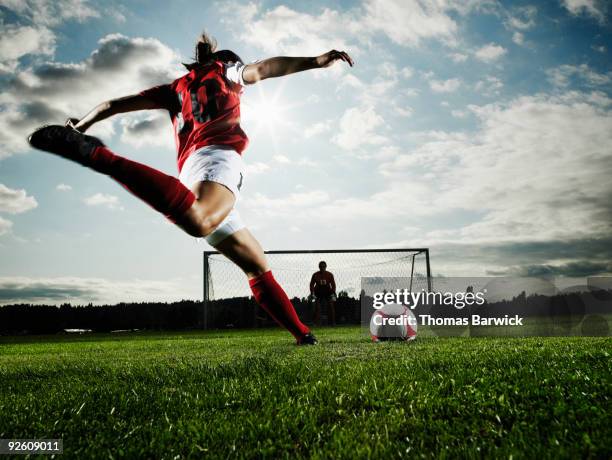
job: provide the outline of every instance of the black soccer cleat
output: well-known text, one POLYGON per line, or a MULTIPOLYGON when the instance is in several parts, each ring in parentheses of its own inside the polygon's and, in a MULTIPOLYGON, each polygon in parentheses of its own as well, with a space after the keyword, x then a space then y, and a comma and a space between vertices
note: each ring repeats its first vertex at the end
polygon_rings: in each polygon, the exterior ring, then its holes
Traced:
POLYGON ((298 346, 307 345, 317 345, 318 341, 314 335, 310 332, 300 338, 300 339, 297 343, 298 346))
POLYGON ((95 148, 104 146, 103 142, 95 137, 86 135, 70 127, 58 125, 48 125, 40 128, 35 131, 28 137, 28 141, 31 146, 38 149, 53 153, 86 166, 90 165, 90 157, 95 148))

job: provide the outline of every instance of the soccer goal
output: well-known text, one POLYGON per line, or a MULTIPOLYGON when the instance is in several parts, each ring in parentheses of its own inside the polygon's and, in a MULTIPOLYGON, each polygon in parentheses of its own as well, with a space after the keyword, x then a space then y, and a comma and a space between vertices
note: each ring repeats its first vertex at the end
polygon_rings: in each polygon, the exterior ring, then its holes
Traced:
MULTIPOLYGON (((427 248, 402 248, 400 249, 312 250, 299 250, 265 251, 267 259, 276 279, 292 300, 300 317, 305 317, 308 321, 309 311, 308 297, 310 293, 309 284, 313 273, 317 271, 320 260, 326 262, 328 271, 334 275, 339 304, 345 323, 354 323, 359 321, 359 302, 362 277, 399 277, 409 279, 410 290, 418 291, 431 291, 432 285, 429 251, 427 248)), ((203 307, 200 326, 206 328, 233 327, 261 327, 271 324, 264 313, 254 306, 246 277, 240 269, 217 251, 205 251, 203 255, 203 307)))

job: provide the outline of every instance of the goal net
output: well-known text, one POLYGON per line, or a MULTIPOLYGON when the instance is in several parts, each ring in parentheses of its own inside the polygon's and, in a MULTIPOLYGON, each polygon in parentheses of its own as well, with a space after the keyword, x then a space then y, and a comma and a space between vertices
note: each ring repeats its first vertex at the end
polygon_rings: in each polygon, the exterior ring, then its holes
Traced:
MULTIPOLYGON (((312 304, 308 297, 310 293, 309 285, 313 273, 318 271, 319 261, 325 261, 329 272, 334 276, 338 298, 336 302, 336 316, 338 324, 359 324, 359 305, 362 277, 400 277, 409 280, 409 287, 414 291, 431 290, 431 273, 428 248, 412 249, 342 250, 328 250, 266 251, 267 260, 276 279, 291 299, 300 317, 307 322, 312 320, 312 304)), ((201 316, 201 326, 205 328, 217 328, 236 327, 243 328, 268 326, 273 324, 266 314, 258 308, 254 301, 244 273, 233 263, 216 251, 204 251, 204 267, 203 310, 201 316)))

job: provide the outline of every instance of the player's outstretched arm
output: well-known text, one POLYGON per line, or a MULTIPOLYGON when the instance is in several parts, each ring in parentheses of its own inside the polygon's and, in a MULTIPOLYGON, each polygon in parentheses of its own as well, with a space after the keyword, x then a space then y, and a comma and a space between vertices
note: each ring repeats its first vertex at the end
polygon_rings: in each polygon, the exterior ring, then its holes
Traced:
POLYGON ((353 66, 354 62, 350 56, 344 51, 332 50, 317 57, 290 57, 282 56, 266 59, 256 63, 246 65, 243 71, 243 79, 246 84, 253 84, 265 79, 284 76, 294 73, 312 69, 329 67, 337 61, 343 61, 353 66))
POLYGON ((117 114, 141 110, 146 110, 158 108, 158 104, 144 96, 138 94, 106 101, 100 104, 93 109, 84 117, 80 120, 71 117, 66 123, 67 126, 71 126, 79 131, 84 132, 92 126, 93 124, 117 114))

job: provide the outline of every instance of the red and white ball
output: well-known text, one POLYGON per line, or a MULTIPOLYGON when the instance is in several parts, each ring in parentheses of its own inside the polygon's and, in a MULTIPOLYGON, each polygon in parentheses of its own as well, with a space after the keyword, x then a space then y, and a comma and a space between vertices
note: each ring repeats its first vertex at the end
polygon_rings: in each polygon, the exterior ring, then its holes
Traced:
POLYGON ((371 317, 370 322, 370 332, 373 342, 393 340, 402 341, 410 341, 416 339, 418 326, 416 317, 410 309, 404 305, 398 304, 387 304, 374 312, 371 317))

